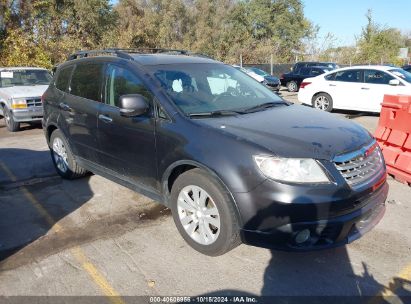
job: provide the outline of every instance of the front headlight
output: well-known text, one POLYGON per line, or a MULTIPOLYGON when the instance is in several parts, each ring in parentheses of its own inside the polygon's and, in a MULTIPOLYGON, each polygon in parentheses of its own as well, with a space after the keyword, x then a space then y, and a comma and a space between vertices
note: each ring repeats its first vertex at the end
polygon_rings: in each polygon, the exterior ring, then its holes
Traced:
POLYGON ((27 108, 27 104, 25 99, 23 98, 13 98, 12 101, 12 109, 23 109, 27 108))
POLYGON ((280 181, 299 183, 329 183, 330 181, 326 174, 316 160, 312 159, 278 158, 280 157, 262 156, 254 156, 254 159, 257 165, 263 174, 269 178, 280 181))

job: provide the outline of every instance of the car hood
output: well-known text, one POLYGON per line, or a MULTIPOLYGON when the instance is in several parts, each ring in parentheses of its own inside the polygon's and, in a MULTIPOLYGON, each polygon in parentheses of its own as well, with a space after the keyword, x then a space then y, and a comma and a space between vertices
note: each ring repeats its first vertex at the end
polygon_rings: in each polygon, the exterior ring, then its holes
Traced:
POLYGON ((310 158, 331 160, 337 155, 356 150, 372 141, 369 132, 359 125, 347 119, 328 113, 298 105, 281 106, 254 113, 234 116, 227 116, 216 118, 199 119, 196 121, 206 127, 211 127, 234 137, 238 140, 242 140, 261 147, 280 157, 303 158, 310 158))
POLYGON ((0 88, 0 94, 5 98, 13 98, 34 97, 41 97, 48 87, 48 85, 34 85, 32 86, 16 86, 10 87, 0 88))

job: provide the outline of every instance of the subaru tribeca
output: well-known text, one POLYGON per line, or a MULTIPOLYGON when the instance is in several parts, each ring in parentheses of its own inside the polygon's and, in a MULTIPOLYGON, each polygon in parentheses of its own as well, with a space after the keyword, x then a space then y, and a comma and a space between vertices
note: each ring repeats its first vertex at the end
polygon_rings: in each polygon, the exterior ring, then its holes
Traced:
POLYGON ((43 97, 44 107, 44 131, 57 172, 64 178, 72 179, 93 172, 147 196, 169 207, 178 230, 187 243, 201 253, 214 256, 223 254, 242 243, 271 248, 301 251, 333 247, 348 243, 358 238, 377 224, 384 214, 387 194, 386 171, 380 148, 370 133, 357 124, 321 111, 286 102, 261 84, 229 65, 184 51, 150 50, 111 50, 77 52, 58 67, 53 80, 43 97))

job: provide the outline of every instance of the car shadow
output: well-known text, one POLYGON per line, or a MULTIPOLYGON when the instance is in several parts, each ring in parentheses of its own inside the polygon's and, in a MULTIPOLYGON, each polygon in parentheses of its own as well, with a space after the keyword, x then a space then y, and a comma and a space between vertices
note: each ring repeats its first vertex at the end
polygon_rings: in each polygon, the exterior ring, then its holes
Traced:
MULTIPOLYGON (((0 149, 0 264, 9 257, 38 239, 43 237, 53 230, 58 231, 57 222, 79 208, 94 196, 89 184, 89 177, 74 181, 69 190, 76 193, 70 197, 67 190, 62 189, 63 181, 55 172, 51 159, 49 151, 36 151, 24 149, 0 149)), ((52 253, 53 248, 43 248, 52 253)))
MULTIPOLYGON (((37 122, 25 123, 20 123, 20 128, 18 132, 31 130, 42 129, 42 125, 41 121, 35 121, 37 122)), ((0 116, 0 130, 4 129, 6 131, 7 128, 3 117, 0 116)))
MULTIPOLYGON (((335 247, 335 248, 301 252, 276 250, 270 249, 271 257, 262 277, 262 287, 260 293, 253 295, 257 298, 257 303, 364 303, 372 304, 383 303, 390 303, 394 297, 401 300, 394 303, 410 303, 411 297, 411 281, 398 277, 391 278, 389 285, 385 285, 378 281, 373 275, 366 260, 356 264, 351 260, 346 246, 335 247), (383 294, 390 297, 382 297, 383 294)), ((272 217, 279 219, 286 218, 292 223, 301 221, 300 214, 293 215, 286 211, 289 209, 271 205, 261 210, 243 226, 259 230, 270 222, 272 217)), ((325 210, 306 197, 304 212, 306 217, 317 215, 322 217, 330 210, 325 210)), ((219 290, 200 296, 252 296, 251 292, 244 290, 219 290)), ((301 226, 291 225, 291 236, 301 230, 301 226)), ((317 228, 322 229, 322 226, 310 227, 310 231, 318 231, 317 228)), ((334 196, 339 198, 342 194, 337 191, 334 196)), ((242 282, 236 281, 237 286, 241 286, 242 282)), ((329 223, 325 223, 326 227, 330 227, 329 223)), ((284 236, 280 234, 280 239, 284 236)))
POLYGON ((99 189, 99 185, 106 183, 99 179, 92 180, 91 174, 82 178, 68 181, 57 175, 52 162, 49 151, 36 151, 24 149, 0 149, 0 271, 10 270, 76 246, 89 243, 102 238, 113 238, 170 214, 170 210, 163 205, 155 204, 150 200, 139 197, 133 198, 140 204, 132 204, 114 212, 95 213, 95 204, 101 204, 100 199, 95 199, 102 193, 94 193, 92 189, 99 189), (90 202, 88 207, 83 205, 90 202))
POLYGON ((334 113, 335 113, 343 115, 347 118, 350 119, 366 116, 371 117, 379 117, 380 115, 379 113, 369 112, 352 111, 348 110, 339 110, 335 109, 331 112, 334 113))

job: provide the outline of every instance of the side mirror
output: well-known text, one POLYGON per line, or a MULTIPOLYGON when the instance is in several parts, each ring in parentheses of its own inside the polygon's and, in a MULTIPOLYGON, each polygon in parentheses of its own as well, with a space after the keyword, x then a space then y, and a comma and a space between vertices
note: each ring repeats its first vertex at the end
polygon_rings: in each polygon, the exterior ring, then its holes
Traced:
POLYGON ((120 108, 120 115, 126 117, 132 117, 139 116, 147 112, 149 108, 149 105, 147 99, 143 96, 139 94, 127 94, 129 95, 124 95, 120 96, 119 100, 120 108))
POLYGON ((397 79, 393 79, 389 81, 389 85, 393 86, 397 86, 400 85, 400 81, 397 79))

